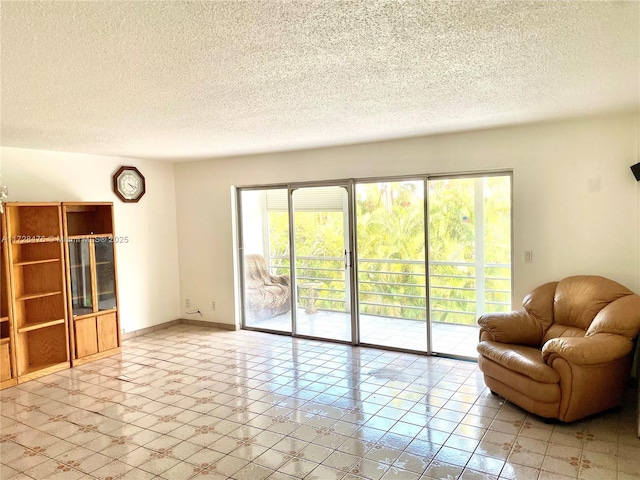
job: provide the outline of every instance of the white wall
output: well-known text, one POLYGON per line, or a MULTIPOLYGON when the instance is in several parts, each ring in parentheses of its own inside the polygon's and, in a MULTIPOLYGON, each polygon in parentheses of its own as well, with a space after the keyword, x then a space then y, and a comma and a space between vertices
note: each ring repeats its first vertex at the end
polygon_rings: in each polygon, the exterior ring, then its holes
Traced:
POLYGON ((526 293, 539 284, 573 274, 599 274, 616 280, 636 291, 640 291, 640 203, 639 188, 629 168, 638 158, 639 114, 633 113, 565 121, 314 150, 237 157, 175 164, 182 307, 186 297, 203 312, 205 320, 226 323, 237 322, 234 292, 234 253, 232 218, 232 186, 375 176, 510 169, 514 170, 514 300, 517 308, 526 293), (533 250, 533 263, 524 264, 524 250, 533 250), (217 302, 216 312, 209 308, 212 299, 217 302))
POLYGON ((3 184, 9 185, 9 201, 114 201, 115 232, 117 237, 128 237, 128 243, 118 243, 116 247, 118 264, 119 300, 122 327, 129 332, 180 318, 179 277, 176 218, 174 169, 171 163, 13 148, 3 147, 0 151, 2 178, 3 184), (112 175, 122 165, 132 165, 137 167, 146 178, 146 193, 139 203, 125 204, 116 197, 112 190, 112 175))

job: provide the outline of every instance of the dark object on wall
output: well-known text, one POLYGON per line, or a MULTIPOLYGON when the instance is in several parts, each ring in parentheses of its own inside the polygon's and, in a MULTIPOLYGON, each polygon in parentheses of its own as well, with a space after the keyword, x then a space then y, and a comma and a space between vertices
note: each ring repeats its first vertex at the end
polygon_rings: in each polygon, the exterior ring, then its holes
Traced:
POLYGON ((116 194, 123 202, 132 203, 138 202, 145 193, 146 189, 144 177, 136 167, 130 166, 121 166, 113 176, 113 187, 116 194))
POLYGON ((637 181, 640 181, 640 162, 633 165, 630 167, 637 181))

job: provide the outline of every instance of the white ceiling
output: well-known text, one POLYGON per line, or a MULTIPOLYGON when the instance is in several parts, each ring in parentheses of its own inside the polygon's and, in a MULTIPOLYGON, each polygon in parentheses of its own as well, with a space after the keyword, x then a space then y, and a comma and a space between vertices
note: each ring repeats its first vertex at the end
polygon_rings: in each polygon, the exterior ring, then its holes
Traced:
POLYGON ((325 146, 511 124, 612 111, 638 109, 640 93, 640 3, 569 1, 317 1, 54 1, 1 1, 1 145, 6 146, 134 157, 180 160, 325 146))

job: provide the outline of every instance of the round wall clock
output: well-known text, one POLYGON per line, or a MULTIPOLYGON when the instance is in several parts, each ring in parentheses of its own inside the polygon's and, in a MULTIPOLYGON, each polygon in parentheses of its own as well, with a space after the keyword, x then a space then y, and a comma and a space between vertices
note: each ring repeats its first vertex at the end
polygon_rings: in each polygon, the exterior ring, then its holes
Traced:
POLYGON ((119 198, 124 202, 138 202, 145 192, 145 179, 138 169, 132 166, 121 166, 113 177, 113 181, 114 191, 119 198))

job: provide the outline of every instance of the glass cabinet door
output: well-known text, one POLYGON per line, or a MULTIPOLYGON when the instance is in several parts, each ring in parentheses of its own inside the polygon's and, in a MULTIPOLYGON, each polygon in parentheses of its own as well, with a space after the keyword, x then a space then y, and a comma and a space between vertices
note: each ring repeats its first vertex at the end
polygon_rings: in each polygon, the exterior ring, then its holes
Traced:
POLYGON ((96 285, 97 291, 98 307, 98 311, 108 310, 116 307, 115 277, 114 254, 113 244, 110 238, 106 239, 97 238, 95 244, 96 285))
POLYGON ((72 311, 74 316, 85 315, 93 312, 93 302, 91 272, 90 249, 90 240, 86 239, 80 239, 76 240, 71 240, 69 244, 70 269, 72 298, 72 311))

